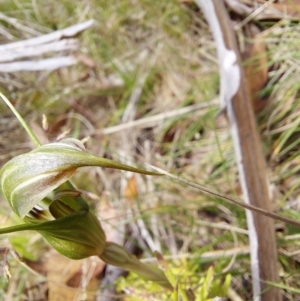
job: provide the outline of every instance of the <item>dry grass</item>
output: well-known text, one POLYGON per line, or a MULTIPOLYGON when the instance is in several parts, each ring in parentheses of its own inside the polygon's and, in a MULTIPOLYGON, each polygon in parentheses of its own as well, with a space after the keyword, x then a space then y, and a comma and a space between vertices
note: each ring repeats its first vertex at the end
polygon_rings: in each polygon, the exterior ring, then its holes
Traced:
MULTIPOLYGON (((97 22, 96 27, 83 34, 80 39, 82 43, 81 53, 89 57, 96 67, 90 68, 83 64, 48 74, 42 72, 36 73, 0 74, 0 87, 31 125, 39 138, 53 140, 64 135, 85 139, 89 137, 86 146, 91 153, 138 165, 150 163, 229 194, 235 194, 239 191, 233 151, 228 128, 215 126, 216 105, 210 102, 218 94, 218 71, 213 43, 206 24, 193 6, 181 5, 178 1, 120 0, 112 4, 105 0, 85 0, 72 5, 70 1, 7 1, 3 5, 3 12, 28 28, 43 34, 93 17, 97 22), (146 126, 134 126, 104 135, 106 128, 178 109, 182 107, 200 103, 207 104, 206 109, 190 114, 159 120, 146 126), (42 113, 47 116, 50 129, 46 132, 41 128, 42 113)), ((243 210, 223 203, 222 200, 207 197, 162 177, 156 178, 141 177, 109 170, 92 169, 79 172, 74 179, 80 189, 92 192, 95 199, 91 199, 110 232, 112 239, 121 240, 129 233, 144 251, 144 257, 152 258, 151 251, 158 249, 165 255, 173 273, 186 276, 183 280, 193 288, 211 264, 216 272, 215 280, 223 280, 225 275, 232 274, 232 286, 246 301, 251 298, 249 259, 243 248, 247 248, 246 224, 243 210), (214 257, 222 250, 233 250, 230 256, 214 257), (130 181, 135 182, 138 189, 128 190, 130 181), (179 259, 184 253, 187 259, 179 259), (211 254, 210 258, 200 254, 211 254)), ((297 41, 299 41, 299 25, 284 23, 269 30, 266 40, 268 45, 270 65, 275 66, 270 73, 271 104, 260 114, 258 120, 263 139, 276 209, 284 214, 299 217, 299 182, 298 178, 299 144, 299 56, 297 41)), ((11 157, 32 147, 23 131, 5 107, 0 103, 1 123, 0 161, 4 163, 11 157)), ((283 285, 294 287, 300 286, 297 278, 298 258, 293 252, 297 249, 297 241, 285 239, 297 231, 288 226, 278 235, 283 285)), ((8 251, 7 257, 13 277, 9 285, 2 278, 0 295, 7 296, 15 285, 17 289, 11 300, 24 300, 25 287, 45 281, 33 274, 27 282, 28 273, 8 251)), ((2 22, 6 36, 0 36, 0 43, 27 38, 38 33, 18 29, 14 25, 2 22)), ((130 300, 127 294, 141 293, 138 288, 139 280, 132 276, 118 284, 124 291, 124 300, 130 300)), ((25 246, 32 246, 33 240, 43 246, 43 242, 29 233, 25 246)), ((297 294, 287 287, 284 291, 287 300, 295 300, 297 294)), ((0 241, 2 249, 11 246, 3 236, 0 241)), ((11 217, 8 210, 3 204, 0 215, 11 217)), ((147 286, 151 293, 144 295, 145 300, 152 300, 153 287, 147 286)), ((156 298, 167 300, 165 296, 157 292, 156 298)), ((3 216, 0 223, 8 222, 3 216)))

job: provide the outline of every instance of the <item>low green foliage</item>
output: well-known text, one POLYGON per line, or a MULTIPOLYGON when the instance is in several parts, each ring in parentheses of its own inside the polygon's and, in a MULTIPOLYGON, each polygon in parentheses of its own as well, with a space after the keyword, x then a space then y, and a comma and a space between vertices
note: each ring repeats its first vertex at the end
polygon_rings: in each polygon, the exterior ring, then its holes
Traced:
POLYGON ((182 259, 180 260, 175 260, 168 264, 169 265, 164 264, 165 268, 165 272, 169 280, 175 288, 174 292, 170 293, 162 292, 154 283, 146 282, 138 278, 133 274, 131 274, 127 277, 121 279, 118 284, 118 289, 121 291, 126 291, 130 289, 132 283, 136 284, 134 288, 131 288, 132 292, 125 300, 135 301, 140 300, 150 300, 154 297, 159 300, 186 301, 210 301, 216 297, 226 297, 228 293, 228 290, 231 284, 231 275, 227 274, 225 278, 218 276, 216 277, 213 266, 210 266, 203 276, 197 271, 199 268, 196 263, 196 261, 190 260, 182 259), (151 295, 146 293, 151 291, 151 295))

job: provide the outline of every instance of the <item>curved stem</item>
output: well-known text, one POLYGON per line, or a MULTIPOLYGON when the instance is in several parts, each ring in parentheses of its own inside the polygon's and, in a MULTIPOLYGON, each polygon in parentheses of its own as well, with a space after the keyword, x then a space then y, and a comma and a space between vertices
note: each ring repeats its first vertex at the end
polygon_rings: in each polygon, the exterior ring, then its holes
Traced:
POLYGON ((33 142, 36 146, 37 147, 41 146, 41 144, 28 125, 21 115, 18 112, 11 103, 5 96, 4 94, 0 92, 0 96, 7 105, 11 110, 17 118, 30 137, 33 142))

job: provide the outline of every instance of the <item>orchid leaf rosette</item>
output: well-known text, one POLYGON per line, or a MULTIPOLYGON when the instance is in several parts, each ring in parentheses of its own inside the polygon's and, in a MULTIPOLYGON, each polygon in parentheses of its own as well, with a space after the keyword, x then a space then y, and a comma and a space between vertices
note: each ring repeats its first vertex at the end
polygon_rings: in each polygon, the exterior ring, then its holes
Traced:
POLYGON ((106 241, 106 236, 97 217, 92 213, 86 201, 68 180, 75 172, 77 168, 87 166, 97 166, 124 170, 149 175, 158 175, 158 174, 140 169, 88 154, 84 146, 79 140, 70 138, 40 146, 30 152, 15 157, 6 163, 0 171, 0 181, 2 193, 15 213, 24 220, 24 224, 2 229, 0 229, 0 234, 28 230, 38 231, 60 254, 72 259, 80 259, 95 255, 100 257, 105 262, 134 272, 149 280, 171 289, 171 285, 162 271, 154 266, 142 263, 134 256, 130 254, 120 245, 106 241))

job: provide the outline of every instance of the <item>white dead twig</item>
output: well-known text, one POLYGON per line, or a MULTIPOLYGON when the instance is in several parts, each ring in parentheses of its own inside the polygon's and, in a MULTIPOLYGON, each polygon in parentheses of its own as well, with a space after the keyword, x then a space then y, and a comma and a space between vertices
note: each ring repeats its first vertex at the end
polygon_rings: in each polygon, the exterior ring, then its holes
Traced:
POLYGON ((77 50, 80 45, 77 39, 71 37, 74 37, 83 31, 93 26, 95 20, 91 20, 71 26, 70 27, 47 34, 25 40, 2 45, 0 45, 0 72, 8 72, 29 71, 52 70, 77 64, 79 60, 74 56, 72 54, 50 58, 34 60, 31 58, 54 52, 73 52, 77 50), (16 61, 14 60, 28 57, 32 60, 16 61))
POLYGON ((61 30, 55 31, 55 32, 40 36, 22 41, 15 42, 3 45, 0 46, 0 53, 6 50, 10 50, 22 47, 34 46, 38 46, 42 44, 49 43, 60 40, 64 38, 69 38, 73 37, 94 25, 95 21, 94 20, 90 20, 85 22, 68 27, 61 30))
POLYGON ((15 61, 14 60, 26 57, 33 57, 41 55, 47 53, 51 52, 55 52, 77 50, 79 47, 79 41, 76 39, 63 39, 65 40, 55 41, 50 44, 42 44, 37 47, 35 46, 30 46, 26 47, 26 51, 25 53, 24 48, 17 48, 7 51, 0 52, 0 61, 1 63, 6 62, 15 61))
POLYGON ((156 126, 159 122, 163 122, 165 120, 178 117, 184 115, 192 113, 196 114, 202 110, 204 110, 210 107, 215 108, 218 103, 218 99, 214 99, 206 103, 201 103, 181 108, 147 117, 131 121, 107 128, 95 131, 97 135, 98 134, 107 135, 127 130, 131 128, 139 128, 139 129, 143 128, 156 126))
POLYGON ((57 69, 74 65, 77 63, 77 59, 73 56, 65 56, 63 57, 59 57, 55 58, 45 59, 34 61, 21 61, 9 63, 6 63, 0 64, 0 72, 8 72, 29 71, 51 70, 55 70, 57 69))

